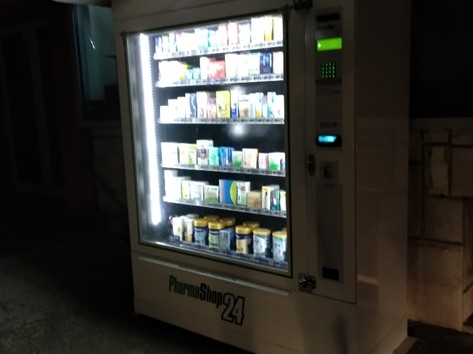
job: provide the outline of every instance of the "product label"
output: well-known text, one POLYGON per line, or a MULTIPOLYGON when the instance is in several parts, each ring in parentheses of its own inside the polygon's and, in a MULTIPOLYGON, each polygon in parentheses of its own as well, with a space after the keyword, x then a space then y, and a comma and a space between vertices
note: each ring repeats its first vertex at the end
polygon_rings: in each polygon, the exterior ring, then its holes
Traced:
POLYGON ((208 285, 202 282, 200 285, 192 284, 179 281, 174 275, 169 275, 168 291, 178 295, 187 296, 199 301, 215 305, 217 309, 222 308, 221 320, 239 325, 243 325, 244 315, 245 297, 235 295, 227 292, 225 293, 213 289, 208 285))
POLYGON ((209 247, 219 248, 219 235, 220 234, 219 230, 209 230, 209 247))
POLYGON ((208 243, 208 229, 205 227, 199 227, 195 226, 194 229, 194 236, 195 244, 203 245, 207 245, 208 243))
POLYGON ((254 235, 254 240, 253 238, 254 244, 254 252, 255 256, 260 257, 265 257, 267 253, 267 251, 269 247, 269 235, 254 235))

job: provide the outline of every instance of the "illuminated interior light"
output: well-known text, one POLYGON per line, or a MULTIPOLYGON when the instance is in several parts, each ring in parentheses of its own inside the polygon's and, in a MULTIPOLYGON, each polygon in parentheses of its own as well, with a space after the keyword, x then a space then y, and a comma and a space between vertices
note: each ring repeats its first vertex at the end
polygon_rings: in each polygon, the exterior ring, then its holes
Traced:
POLYGON ((230 133, 235 137, 240 138, 245 137, 248 133, 248 132, 245 125, 241 124, 242 125, 232 125, 231 128, 230 133))
POLYGON ((140 55, 142 75, 142 83, 144 110, 144 114, 146 138, 146 143, 148 162, 149 182, 150 220, 152 224, 156 225, 162 221, 160 196, 161 188, 159 181, 158 159, 157 152, 157 146, 155 138, 156 134, 155 117, 155 110, 153 96, 153 86, 151 70, 151 60, 149 38, 146 34, 140 34, 140 55))

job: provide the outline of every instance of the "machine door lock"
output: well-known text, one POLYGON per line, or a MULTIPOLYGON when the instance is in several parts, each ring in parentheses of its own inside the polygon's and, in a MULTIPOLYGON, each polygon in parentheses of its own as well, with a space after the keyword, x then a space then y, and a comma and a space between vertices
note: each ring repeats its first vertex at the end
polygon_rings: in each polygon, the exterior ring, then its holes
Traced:
POLYGON ((299 286, 299 290, 305 292, 311 293, 316 287, 316 281, 315 277, 310 276, 303 274, 299 274, 299 278, 298 280, 299 286))

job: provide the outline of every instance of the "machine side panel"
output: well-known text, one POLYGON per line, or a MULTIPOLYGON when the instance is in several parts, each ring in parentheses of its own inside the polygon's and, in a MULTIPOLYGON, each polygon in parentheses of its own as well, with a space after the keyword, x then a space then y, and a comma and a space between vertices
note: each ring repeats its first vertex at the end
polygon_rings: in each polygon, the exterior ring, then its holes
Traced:
POLYGON ((406 0, 378 1, 369 0, 358 2, 356 26, 356 72, 356 199, 357 221, 356 225, 357 243, 357 297, 360 331, 365 334, 360 337, 360 351, 363 352, 374 338, 381 344, 387 335, 402 327, 403 336, 407 336, 407 322, 405 314, 407 251, 407 210, 409 103, 410 2, 406 0))

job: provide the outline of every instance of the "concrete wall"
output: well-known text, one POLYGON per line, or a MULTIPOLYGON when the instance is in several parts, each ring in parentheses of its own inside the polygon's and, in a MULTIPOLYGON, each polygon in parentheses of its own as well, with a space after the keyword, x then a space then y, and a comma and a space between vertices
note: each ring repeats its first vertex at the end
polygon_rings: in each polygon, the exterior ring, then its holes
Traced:
POLYGON ((471 225, 473 218, 473 130, 414 128, 410 132, 411 140, 410 149, 409 188, 408 275, 407 313, 409 319, 459 330, 470 330, 464 323, 473 312, 472 286, 473 282, 473 234, 471 225))

